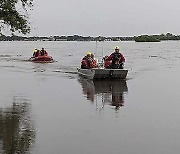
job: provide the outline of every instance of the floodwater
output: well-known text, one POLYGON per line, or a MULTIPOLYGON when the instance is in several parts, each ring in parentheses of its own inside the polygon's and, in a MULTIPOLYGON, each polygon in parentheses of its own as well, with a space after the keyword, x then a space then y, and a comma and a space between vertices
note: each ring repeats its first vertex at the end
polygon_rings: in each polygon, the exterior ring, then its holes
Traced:
POLYGON ((180 41, 168 41, 157 43, 114 42, 43 42, 0 42, 0 85, 1 89, 0 94, 0 153, 7 154, 27 153, 34 154, 107 154, 111 153, 116 154, 178 154, 180 150, 179 144, 180 142, 180 99, 179 95, 180 85, 180 41), (76 69, 80 64, 81 59, 87 51, 91 51, 95 53, 96 57, 101 61, 102 56, 110 54, 116 45, 120 46, 122 52, 126 58, 126 62, 125 66, 129 71, 126 81, 89 81, 78 76, 76 69), (52 63, 33 63, 26 60, 32 55, 33 48, 46 48, 49 53, 57 62, 52 63))

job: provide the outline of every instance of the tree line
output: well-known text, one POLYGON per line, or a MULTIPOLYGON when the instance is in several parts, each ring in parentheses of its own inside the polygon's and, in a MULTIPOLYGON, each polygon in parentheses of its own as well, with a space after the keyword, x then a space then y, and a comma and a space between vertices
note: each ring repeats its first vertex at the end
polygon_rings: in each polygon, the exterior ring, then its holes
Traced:
POLYGON ((180 40, 180 35, 174 35, 170 33, 166 33, 168 34, 152 35, 144 35, 128 37, 119 37, 121 36, 113 37, 106 37, 100 36, 96 37, 88 36, 81 36, 77 35, 67 36, 49 36, 51 37, 46 36, 42 37, 34 36, 30 37, 22 36, 17 36, 13 34, 10 36, 6 36, 2 34, 0 36, 0 41, 127 41, 144 42, 159 42, 165 40, 180 40))
POLYGON ((67 36, 52 36, 48 37, 46 36, 42 37, 34 36, 31 37, 19 36, 14 35, 14 34, 10 36, 6 36, 1 34, 0 37, 0 41, 133 41, 134 39, 134 37, 104 37, 100 36, 96 37, 88 36, 81 36, 77 35, 67 36))
POLYGON ((134 40, 137 42, 159 42, 165 40, 180 40, 180 35, 176 35, 169 33, 165 33, 167 34, 153 35, 141 35, 136 37, 135 35, 134 40))

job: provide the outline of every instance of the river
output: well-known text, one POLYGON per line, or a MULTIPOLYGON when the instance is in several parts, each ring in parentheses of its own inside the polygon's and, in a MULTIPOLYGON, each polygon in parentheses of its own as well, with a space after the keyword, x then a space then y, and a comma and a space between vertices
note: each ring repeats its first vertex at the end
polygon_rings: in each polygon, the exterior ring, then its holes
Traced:
POLYGON ((179 144, 180 140, 180 114, 179 110, 180 106, 180 99, 179 95, 180 83, 179 79, 180 75, 180 41, 167 41, 155 43, 115 42, 54 42, 38 41, 36 42, 0 42, 0 85, 1 89, 0 98, 0 153, 9 154, 23 153, 38 154, 107 154, 111 153, 116 154, 153 154, 177 154, 180 150, 179 144), (120 50, 124 55, 126 59, 125 68, 129 69, 127 80, 123 81, 89 81, 78 76, 76 69, 80 65, 80 61, 87 51, 94 52, 97 58, 101 61, 102 56, 109 55, 117 45, 120 46, 120 50), (32 56, 33 48, 42 48, 43 46, 54 59, 55 63, 34 63, 26 60, 32 56))

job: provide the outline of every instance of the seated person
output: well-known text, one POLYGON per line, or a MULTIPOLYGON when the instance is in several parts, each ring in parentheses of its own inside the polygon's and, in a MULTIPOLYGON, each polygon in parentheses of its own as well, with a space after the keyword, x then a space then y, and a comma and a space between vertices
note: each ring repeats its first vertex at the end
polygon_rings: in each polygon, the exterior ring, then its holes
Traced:
POLYGON ((91 67, 91 68, 95 68, 98 67, 98 60, 95 58, 93 53, 91 53, 92 62, 91 67))
POLYGON ((40 54, 40 52, 36 47, 33 54, 33 57, 38 57, 40 54))
POLYGON ((104 62, 104 67, 107 68, 111 68, 111 61, 107 60, 108 56, 107 55, 103 58, 104 62))
POLYGON ((41 51, 40 50, 41 56, 47 56, 48 55, 45 49, 43 47, 41 51))
POLYGON ((84 69, 94 68, 97 67, 97 64, 93 57, 91 52, 87 52, 86 56, 82 59, 81 64, 81 68, 84 69))

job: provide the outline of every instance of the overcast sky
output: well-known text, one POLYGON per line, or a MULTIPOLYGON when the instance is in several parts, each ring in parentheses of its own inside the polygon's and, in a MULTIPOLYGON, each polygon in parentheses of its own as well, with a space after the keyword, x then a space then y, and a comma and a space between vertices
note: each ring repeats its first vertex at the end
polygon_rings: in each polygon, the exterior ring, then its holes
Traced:
POLYGON ((30 20, 32 28, 32 31, 30 35, 37 36, 64 35, 72 35, 76 34, 86 36, 127 36, 131 36, 145 34, 158 34, 165 33, 169 32, 175 34, 180 34, 180 0, 34 0, 34 4, 33 11, 30 12, 30 20))

